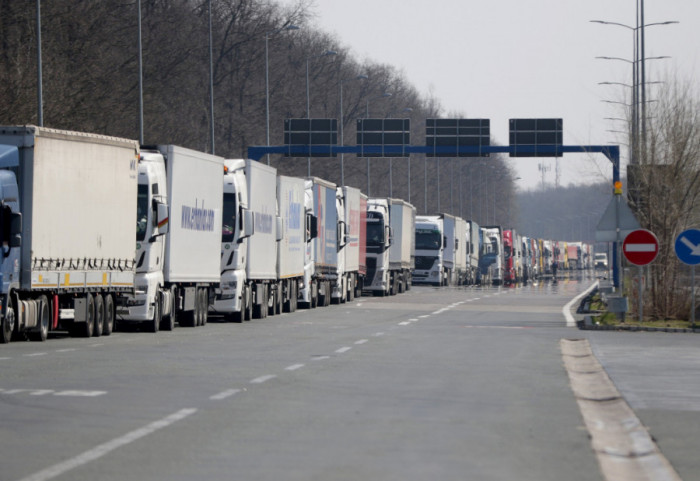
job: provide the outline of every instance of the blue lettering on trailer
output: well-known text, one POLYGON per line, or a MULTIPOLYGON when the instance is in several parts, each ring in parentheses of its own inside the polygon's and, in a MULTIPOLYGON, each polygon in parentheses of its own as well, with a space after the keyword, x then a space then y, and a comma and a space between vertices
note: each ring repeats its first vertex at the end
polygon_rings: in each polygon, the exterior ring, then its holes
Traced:
POLYGON ((214 232, 215 223, 215 211, 212 209, 205 209, 203 201, 201 208, 199 205, 198 200, 195 200, 195 207, 184 205, 182 206, 181 215, 181 227, 188 230, 214 232))

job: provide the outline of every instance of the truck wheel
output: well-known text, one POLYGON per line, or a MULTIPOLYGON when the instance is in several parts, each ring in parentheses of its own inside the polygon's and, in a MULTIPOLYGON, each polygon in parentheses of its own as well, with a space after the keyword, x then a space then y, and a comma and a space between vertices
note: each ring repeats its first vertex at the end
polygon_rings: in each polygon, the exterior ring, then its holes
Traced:
POLYGON ((102 336, 109 336, 113 332, 114 326, 114 300, 112 294, 108 294, 104 296, 104 318, 103 329, 102 336))
POLYGON ((285 294, 286 298, 283 303, 283 312, 292 312, 293 296, 293 281, 286 281, 284 285, 283 293, 285 294))
POLYGON ((207 287, 201 288, 201 305, 200 303, 201 311, 201 321, 200 325, 204 326, 208 323, 209 301, 209 292, 207 287))
POLYGON ((92 337, 94 327, 95 315, 94 303, 94 299, 92 294, 87 293, 85 297, 87 306, 86 322, 73 325, 72 333, 80 337, 92 337))
POLYGON ((277 287, 274 285, 269 285, 268 288, 268 313, 267 311, 268 316, 274 316, 276 312, 276 306, 278 298, 277 287))
POLYGON ((245 294, 244 296, 245 302, 245 310, 244 321, 250 321, 253 317, 253 313, 252 292, 250 286, 246 286, 244 290, 245 294))
POLYGON ((49 328, 50 314, 48 303, 46 296, 40 296, 36 302, 37 304, 37 322, 39 329, 38 331, 29 333, 29 339, 33 341, 44 342, 47 338, 49 328))
POLYGON ((97 337, 101 336, 103 332, 104 320, 104 303, 103 298, 101 294, 95 294, 95 320, 93 332, 93 336, 97 337))
POLYGON ((263 319, 267 317, 268 305, 268 298, 267 285, 261 283, 257 283, 255 287, 256 301, 253 305, 253 318, 258 319, 263 319))
MULTIPOLYGON (((176 319, 176 294, 175 289, 173 286, 170 291, 170 301, 171 299, 170 314, 166 316, 161 315, 162 319, 160 328, 165 331, 170 331, 174 330, 176 319)), ((161 306, 163 305, 162 302, 163 298, 161 294, 161 306)))
POLYGON ((146 321, 147 329, 150 332, 154 333, 158 332, 162 318, 162 312, 160 296, 156 293, 154 304, 154 310, 153 319, 150 321, 146 321))
POLYGON ((275 299, 275 314, 279 316, 282 312, 283 296, 283 292, 282 285, 278 283, 276 288, 275 291, 276 294, 275 299))
POLYGON ((5 315, 2 321, 0 336, 0 343, 5 344, 11 342, 13 332, 15 327, 15 318, 14 311, 11 307, 7 307, 5 315))

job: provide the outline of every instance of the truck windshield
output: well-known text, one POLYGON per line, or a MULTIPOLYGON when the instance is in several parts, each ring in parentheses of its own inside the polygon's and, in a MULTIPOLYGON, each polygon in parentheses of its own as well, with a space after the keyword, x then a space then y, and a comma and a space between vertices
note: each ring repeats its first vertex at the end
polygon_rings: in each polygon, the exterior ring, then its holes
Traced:
POLYGON ((145 240, 148 224, 148 214, 149 210, 148 193, 148 184, 138 184, 137 197, 137 242, 141 242, 145 240))
POLYGON ((384 228, 383 217, 381 214, 374 212, 368 212, 367 217, 366 231, 367 241, 367 247, 381 247, 384 243, 384 228))
POLYGON ((439 230, 431 229, 416 229, 415 244, 415 249, 434 250, 438 250, 441 246, 442 236, 439 230))
POLYGON ((222 242, 233 242, 236 222, 236 214, 237 210, 236 203, 236 195, 233 193, 225 193, 223 197, 222 233, 222 242))

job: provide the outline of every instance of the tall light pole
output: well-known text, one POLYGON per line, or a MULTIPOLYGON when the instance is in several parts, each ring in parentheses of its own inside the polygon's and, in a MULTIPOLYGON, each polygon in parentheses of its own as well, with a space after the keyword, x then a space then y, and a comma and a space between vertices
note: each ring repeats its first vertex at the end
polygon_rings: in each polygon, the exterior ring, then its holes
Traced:
MULTIPOLYGON (((269 41, 270 37, 284 31, 298 30, 300 27, 290 24, 283 27, 265 33, 265 86, 266 108, 266 145, 270 147, 270 109, 269 100, 270 96, 269 91, 269 41)), ((266 154, 267 160, 267 165, 270 165, 270 153, 266 154)))
MULTIPOLYGON (((390 192, 389 196, 393 199, 393 178, 392 165, 393 157, 389 157, 389 174, 390 188, 390 192)), ((402 108, 401 113, 411 113, 414 109, 407 107, 403 109, 402 108)), ((389 112, 385 118, 391 118, 394 112, 389 112)), ((409 173, 409 204, 410 202, 410 171, 409 173)), ((410 155, 409 157, 409 172, 410 170, 410 155)))
MULTIPOLYGON (((340 145, 343 146, 344 144, 344 126, 343 103, 343 83, 354 80, 367 80, 369 76, 361 74, 354 77, 345 79, 341 79, 339 83, 339 93, 340 115, 340 145)), ((344 177, 344 153, 341 151, 341 186, 345 186, 344 177)))
POLYGON ((37 48, 37 121, 39 127, 43 126, 43 88, 42 73, 41 24, 41 17, 40 0, 36 0, 36 26, 37 34, 36 32, 37 48))
MULTIPOLYGON (((333 56, 337 55, 337 52, 332 50, 327 50, 322 53, 317 55, 308 56, 306 59, 306 118, 310 120, 310 93, 309 70, 309 66, 310 60, 329 56, 333 56)), ((310 155, 307 159, 307 176, 310 177, 311 175, 311 159, 310 155)))
POLYGON ((211 147, 211 152, 213 156, 215 153, 215 137, 214 114, 214 102, 213 79, 213 46, 212 23, 212 9, 211 0, 208 0, 209 40, 209 87, 210 109, 210 125, 211 147))
POLYGON ((143 107, 143 72, 142 49, 142 23, 141 0, 138 0, 137 4, 138 42, 138 70, 139 102, 139 139, 140 145, 144 145, 144 130, 143 107))
MULTIPOLYGON (((381 95, 376 97, 370 98, 366 100, 366 107, 365 118, 369 118, 369 105, 370 101, 385 98, 391 97, 393 93, 385 92, 381 95)), ((371 197, 371 171, 370 158, 368 155, 367 160, 367 195, 371 197)))
POLYGON ((634 163, 636 159, 636 151, 641 132, 641 141, 644 146, 646 135, 646 77, 645 60, 669 57, 645 57, 644 32, 646 27, 660 25, 666 25, 680 23, 676 21, 657 22, 644 24, 644 11, 643 0, 637 0, 637 18, 635 27, 623 23, 598 20, 591 20, 591 22, 606 25, 612 25, 622 27, 629 30, 633 33, 633 61, 616 57, 596 57, 598 58, 622 60, 631 63, 633 72, 632 79, 632 145, 630 159, 630 163, 634 163))

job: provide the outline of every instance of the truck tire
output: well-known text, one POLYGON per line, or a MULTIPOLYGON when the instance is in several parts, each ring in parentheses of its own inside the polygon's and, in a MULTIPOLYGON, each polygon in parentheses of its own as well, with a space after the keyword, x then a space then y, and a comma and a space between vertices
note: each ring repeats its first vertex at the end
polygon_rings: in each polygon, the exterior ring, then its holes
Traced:
MULTIPOLYGON (((171 299, 170 314, 167 316, 162 316, 161 327, 160 325, 161 330, 168 331, 174 330, 175 324, 177 319, 176 314, 176 294, 175 289, 173 286, 170 291, 170 301, 171 299)), ((161 300, 164 298, 161 294, 161 300)), ((161 302, 161 306, 163 305, 161 302)))
POLYGON ((0 331, 0 343, 5 344, 11 341, 13 332, 15 327, 15 316, 14 311, 12 307, 7 307, 5 315, 1 322, 0 331))
POLYGON ((50 319, 50 311, 47 298, 42 295, 37 299, 37 319, 38 331, 32 332, 29 333, 29 339, 32 341, 42 342, 46 341, 48 334, 50 319))
POLYGON ((257 283, 255 288, 256 292, 255 291, 256 297, 255 302, 253 305, 253 318, 258 319, 263 319, 267 317, 268 307, 268 296, 267 285, 261 283, 257 283))
POLYGON ((109 336, 113 332, 114 326, 115 311, 114 306, 114 299, 111 293, 104 296, 104 320, 102 336, 109 336))
POLYGON ((206 325, 208 321, 209 305, 209 291, 208 287, 201 288, 201 324, 202 326, 206 325))
POLYGON ((245 310, 244 321, 251 321, 253 317, 252 293, 250 285, 249 284, 244 290, 245 294, 244 296, 245 302, 245 310))
POLYGON ((145 322, 148 332, 157 333, 159 329, 162 318, 162 309, 160 296, 156 293, 154 304, 154 309, 153 320, 145 322))
POLYGON ((93 331, 93 336, 98 337, 103 334, 104 318, 104 301, 102 295, 98 293, 95 296, 95 319, 93 331))
POLYGON ((89 293, 85 295, 87 307, 86 322, 82 323, 73 323, 71 330, 71 335, 78 337, 92 337, 95 318, 94 300, 93 295, 89 293))

